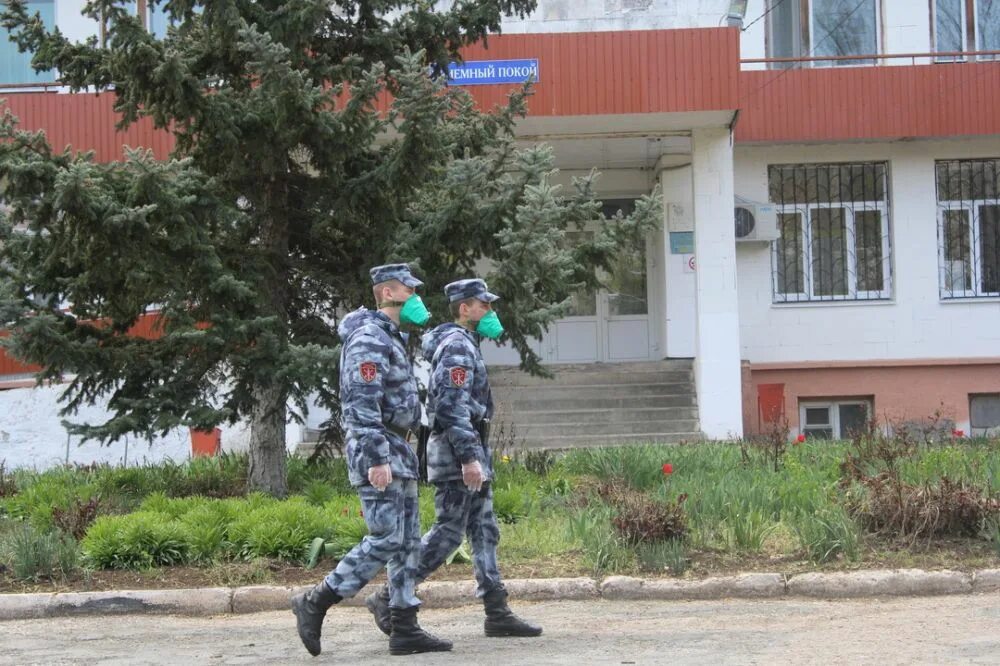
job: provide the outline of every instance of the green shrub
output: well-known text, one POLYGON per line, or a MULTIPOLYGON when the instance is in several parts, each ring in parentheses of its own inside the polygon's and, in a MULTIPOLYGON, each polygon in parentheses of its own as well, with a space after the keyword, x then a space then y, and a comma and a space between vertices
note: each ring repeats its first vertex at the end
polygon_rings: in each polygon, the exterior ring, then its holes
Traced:
POLYGON ((594 507, 579 512, 570 518, 568 525, 570 537, 580 544, 585 561, 595 575, 600 575, 610 572, 626 571, 634 567, 634 553, 617 535, 611 524, 611 511, 605 507, 594 507))
POLYGON ((239 513, 232 500, 211 502, 193 508, 181 516, 180 520, 186 529, 190 561, 194 563, 206 563, 215 560, 223 553, 228 535, 229 525, 239 513))
POLYGON ((5 542, 0 549, 9 558, 12 577, 22 581, 32 581, 51 580, 71 573, 78 567, 78 554, 76 541, 72 537, 56 531, 40 531, 29 523, 22 523, 5 535, 5 542))
POLYGON ((569 519, 567 511, 562 509, 532 514, 531 520, 522 520, 516 523, 501 524, 500 555, 502 561, 507 562, 512 560, 537 562, 554 558, 563 561, 572 556, 573 552, 579 548, 580 544, 569 532, 567 525, 569 519))
POLYGON ((746 552, 760 552, 767 537, 776 525, 764 512, 759 509, 732 504, 725 521, 728 529, 727 536, 730 547, 736 550, 746 552))
POLYGON ((223 454, 218 456, 193 458, 180 468, 183 470, 178 486, 163 489, 170 495, 178 497, 193 495, 221 498, 242 496, 246 493, 248 469, 248 458, 246 454, 223 454))
POLYGON ((304 498, 296 497, 283 502, 277 502, 254 509, 235 519, 230 525, 228 537, 235 554, 246 559, 257 557, 274 557, 292 561, 301 561, 311 540, 318 537, 328 540, 334 535, 333 526, 335 518, 321 508, 310 505, 304 498))
POLYGON ((28 520, 39 531, 46 532, 55 528, 53 514, 57 509, 68 513, 79 503, 89 503, 100 495, 93 484, 82 482, 85 480, 61 469, 38 477, 36 482, 22 488, 18 494, 4 500, 5 511, 9 516, 28 520))
POLYGON ((594 476, 604 481, 621 480, 639 490, 650 489, 662 483, 663 477, 662 466, 667 460, 665 447, 653 445, 638 445, 626 447, 599 448, 568 451, 564 460, 565 467, 572 473, 594 476))
POLYGON ((493 487, 493 511, 499 522, 506 523, 515 523, 529 515, 533 505, 533 492, 529 486, 513 484, 507 484, 493 487))
POLYGON ((81 543, 81 549, 86 562, 97 568, 126 569, 142 569, 154 566, 184 564, 190 557, 189 536, 185 526, 163 514, 152 512, 138 512, 122 516, 108 516, 100 518, 91 526, 81 543))
POLYGON ((832 506, 815 513, 801 514, 793 524, 796 533, 803 548, 812 561, 822 563, 842 556, 851 561, 856 561, 860 554, 860 527, 841 506, 832 506))
POLYGON ((320 480, 315 480, 310 482, 303 490, 302 494, 310 504, 317 506, 322 506, 334 499, 337 495, 336 490, 327 482, 320 480))
POLYGON ((666 541, 639 544, 636 548, 636 558, 641 569, 648 572, 660 572, 669 571, 672 575, 680 576, 688 569, 690 562, 688 555, 686 542, 682 539, 671 539, 666 541))
POLYGON ((310 462, 301 457, 293 456, 288 459, 287 470, 289 492, 293 494, 303 493, 310 485, 317 482, 325 484, 336 494, 350 494, 354 492, 348 480, 346 460, 342 457, 332 458, 321 458, 310 462))

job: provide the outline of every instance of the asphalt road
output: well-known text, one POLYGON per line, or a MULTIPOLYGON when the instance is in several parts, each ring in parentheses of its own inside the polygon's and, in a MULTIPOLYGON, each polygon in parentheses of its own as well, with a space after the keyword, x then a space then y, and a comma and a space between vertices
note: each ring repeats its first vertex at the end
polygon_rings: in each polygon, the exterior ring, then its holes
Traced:
POLYGON ((364 608, 333 608, 326 619, 324 654, 313 660, 299 644, 291 612, 198 618, 152 615, 61 618, 0 623, 0 664, 266 664, 327 663, 497 664, 507 666, 534 664, 932 664, 951 663, 1000 664, 1000 594, 943 597, 818 601, 804 600, 669 602, 560 602, 515 604, 515 610, 546 627, 544 636, 536 639, 488 639, 483 637, 481 608, 424 609, 419 616, 424 628, 455 641, 454 653, 389 657, 386 638, 376 630, 364 608))

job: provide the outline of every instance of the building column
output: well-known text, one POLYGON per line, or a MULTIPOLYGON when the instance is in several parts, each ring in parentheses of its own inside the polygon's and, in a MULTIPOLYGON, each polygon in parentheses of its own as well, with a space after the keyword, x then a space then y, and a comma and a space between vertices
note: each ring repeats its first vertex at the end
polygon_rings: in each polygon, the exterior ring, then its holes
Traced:
POLYGON ((728 128, 693 129, 692 138, 696 313, 696 344, 695 375, 701 430, 710 440, 738 437, 743 435, 742 413, 741 360, 734 223, 734 178, 731 133, 728 128))
POLYGON ((696 315, 695 296, 695 275, 691 265, 694 249, 688 245, 689 237, 693 237, 694 225, 692 198, 692 180, 691 155, 671 156, 671 161, 661 160, 659 177, 664 206, 664 249, 663 259, 665 282, 665 291, 663 295, 665 319, 664 323, 663 346, 667 358, 692 358, 696 357, 695 324, 696 315), (678 242, 676 247, 672 249, 671 236, 676 236, 678 242))

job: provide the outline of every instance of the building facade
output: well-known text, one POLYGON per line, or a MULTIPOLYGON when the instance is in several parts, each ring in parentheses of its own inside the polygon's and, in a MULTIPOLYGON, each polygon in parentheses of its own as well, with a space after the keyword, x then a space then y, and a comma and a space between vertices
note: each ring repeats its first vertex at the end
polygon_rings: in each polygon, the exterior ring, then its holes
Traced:
MULTIPOLYGON (((894 424, 936 420, 973 435, 1000 427, 1000 117, 996 113, 1000 87, 1000 0, 540 0, 538 10, 524 20, 507 20, 502 35, 465 51, 467 66, 486 68, 495 61, 524 60, 538 78, 528 117, 517 128, 522 141, 552 144, 563 183, 595 167, 602 172, 598 190, 610 213, 657 188, 664 199, 663 228, 617 261, 603 291, 576 295, 571 312, 534 345, 547 364, 615 364, 693 358, 699 429, 710 439, 759 433, 787 422, 791 434, 841 438, 873 416, 894 424)), ((46 128, 54 142, 96 149, 101 160, 118 158, 123 145, 145 145, 168 155, 171 140, 140 124, 127 135, 114 133, 109 99, 69 95, 31 72, 10 45, 0 49, 0 91, 26 127, 46 128)), ((99 33, 100 28, 77 17, 82 0, 28 3, 72 37, 99 33)), ((503 101, 513 84, 458 78, 485 107, 503 101)), ((25 369, 0 359, 8 388, 25 381, 25 369)), ((493 347, 487 353, 494 365, 517 361, 511 350, 493 347)), ((163 20, 141 2, 136 5, 156 32, 163 20)))

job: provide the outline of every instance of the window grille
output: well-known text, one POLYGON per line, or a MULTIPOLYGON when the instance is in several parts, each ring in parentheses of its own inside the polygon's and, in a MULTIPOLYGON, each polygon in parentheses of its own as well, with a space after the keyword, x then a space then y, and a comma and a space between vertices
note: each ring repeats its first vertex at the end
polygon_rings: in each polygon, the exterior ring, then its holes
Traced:
POLYGON ((772 246, 772 268, 773 298, 775 302, 875 300, 891 298, 891 251, 887 168, 885 163, 851 163, 847 164, 818 164, 774 165, 769 168, 770 201, 776 204, 780 237, 772 246))
POLYGON ((1000 296, 1000 160, 996 159, 938 161, 936 165, 936 176, 938 211, 939 287, 941 299, 992 297, 1000 296))

